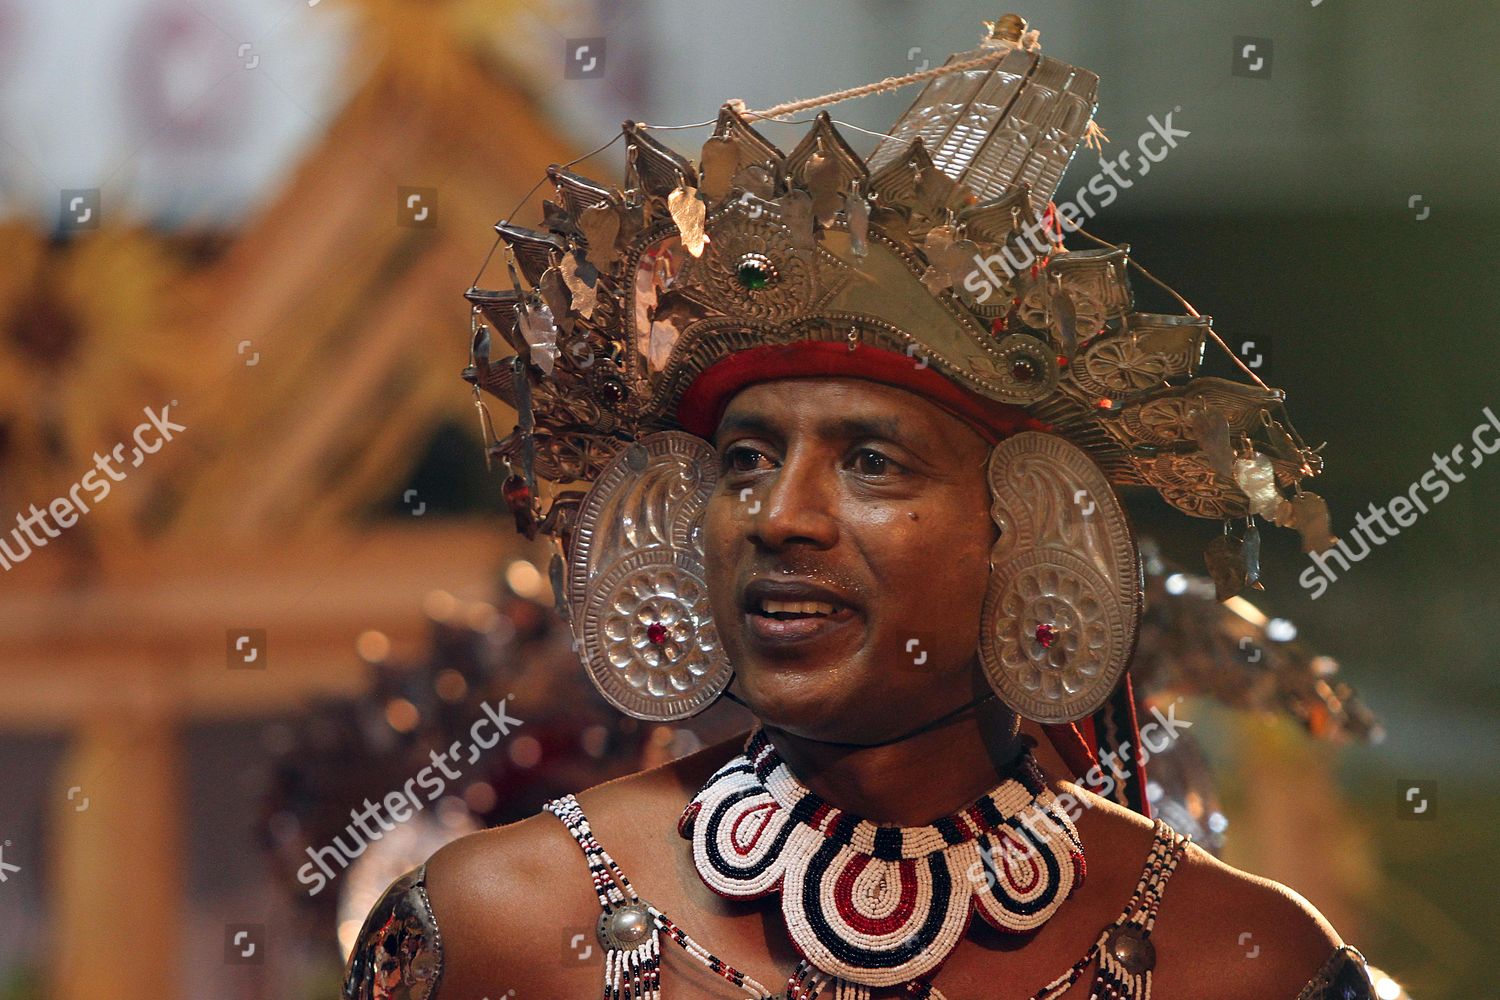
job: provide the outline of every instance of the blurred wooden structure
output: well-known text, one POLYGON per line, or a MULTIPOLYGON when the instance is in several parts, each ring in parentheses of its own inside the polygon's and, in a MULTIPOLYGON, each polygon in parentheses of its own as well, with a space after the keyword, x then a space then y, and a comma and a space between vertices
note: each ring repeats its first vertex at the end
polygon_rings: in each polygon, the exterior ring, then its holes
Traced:
POLYGON ((421 598, 435 588, 483 598, 513 540, 504 520, 462 525, 418 516, 372 521, 368 511, 401 487, 440 421, 474 418, 460 370, 467 361, 468 306, 461 296, 494 239, 489 227, 538 180, 538 166, 577 155, 543 120, 526 94, 496 73, 429 6, 375 1, 365 5, 365 81, 283 191, 237 234, 197 238, 110 227, 60 244, 17 223, 0 233, 14 262, 0 277, 0 327, 12 335, 0 362, 0 510, 21 512, 63 495, 154 406, 188 428, 129 474, 79 522, 0 576, 0 728, 72 734, 50 808, 47 895, 53 902, 52 996, 164 1000, 180 995, 184 845, 180 731, 187 722, 285 712, 317 694, 354 691, 365 675, 353 647, 359 632, 378 626, 399 646, 422 638, 421 598), (267 630, 266 669, 229 669, 226 636, 241 627, 267 630), (435 188, 438 206, 429 228, 399 225, 397 188, 435 188))

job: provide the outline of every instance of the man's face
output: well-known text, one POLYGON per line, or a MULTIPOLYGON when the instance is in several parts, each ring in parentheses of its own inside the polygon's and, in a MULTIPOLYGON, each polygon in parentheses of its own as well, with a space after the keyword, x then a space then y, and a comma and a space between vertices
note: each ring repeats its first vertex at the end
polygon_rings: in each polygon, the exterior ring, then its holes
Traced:
POLYGON ((977 670, 977 645, 990 548, 997 538, 984 471, 990 447, 972 427, 912 392, 863 379, 818 377, 774 380, 749 386, 732 398, 715 435, 721 478, 703 519, 709 596, 718 632, 736 672, 735 690, 767 724, 813 738, 866 742, 899 734, 971 700, 985 689, 977 670), (804 600, 825 601, 837 608, 831 616, 796 609, 804 600), (807 592, 758 593, 765 584, 787 583, 807 592), (775 604, 767 615, 764 600, 776 595, 793 605, 775 604))

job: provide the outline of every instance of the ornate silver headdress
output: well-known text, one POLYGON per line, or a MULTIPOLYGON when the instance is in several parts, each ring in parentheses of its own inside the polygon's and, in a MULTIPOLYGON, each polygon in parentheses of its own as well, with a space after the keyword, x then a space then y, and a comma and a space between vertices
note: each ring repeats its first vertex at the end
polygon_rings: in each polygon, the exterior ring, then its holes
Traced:
POLYGON ((926 73, 923 92, 866 161, 851 149, 825 111, 791 153, 784 153, 751 127, 758 115, 727 102, 696 165, 651 138, 650 126, 625 122, 627 169, 622 189, 552 166, 542 231, 500 222, 512 287, 468 290, 475 317, 468 381, 517 409, 518 427, 489 449, 510 471, 504 490, 522 532, 551 534, 560 544, 552 579, 601 691, 626 712, 647 717, 690 715, 716 696, 730 675, 707 612, 696 529, 717 471, 706 442, 716 411, 690 396, 697 379, 727 357, 767 346, 822 343, 901 354, 998 409, 1016 408, 1045 428, 1008 437, 989 467, 997 524, 1025 529, 1001 540, 1014 577, 1027 557, 1035 570, 985 605, 1000 621, 980 642, 992 680, 1027 717, 1059 722, 1095 710, 1117 682, 1133 648, 1140 597, 1140 568, 1129 526, 1109 486, 1150 486, 1184 514, 1227 521, 1208 558, 1225 596, 1257 581, 1259 540, 1253 516, 1302 530, 1306 550, 1330 545, 1326 507, 1299 484, 1321 471, 1321 457, 1291 428, 1280 391, 1266 386, 1229 351, 1252 384, 1197 375, 1207 340, 1223 345, 1207 317, 1135 311, 1129 246, 1065 249, 1049 200, 1079 145, 1095 138, 1096 75, 1041 55, 1019 16, 992 22, 981 45, 926 73), (583 490, 559 490, 543 512, 536 477, 583 490))

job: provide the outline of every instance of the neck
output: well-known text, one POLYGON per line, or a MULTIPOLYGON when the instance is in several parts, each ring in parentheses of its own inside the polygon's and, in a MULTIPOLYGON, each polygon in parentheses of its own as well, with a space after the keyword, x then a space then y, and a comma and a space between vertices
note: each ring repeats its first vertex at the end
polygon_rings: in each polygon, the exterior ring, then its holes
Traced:
POLYGON ((880 746, 855 748, 819 743, 767 725, 766 734, 797 779, 831 804, 873 822, 911 826, 923 825, 962 809, 1000 783, 1007 767, 1023 750, 1016 714, 995 699, 934 728, 900 741, 880 746))

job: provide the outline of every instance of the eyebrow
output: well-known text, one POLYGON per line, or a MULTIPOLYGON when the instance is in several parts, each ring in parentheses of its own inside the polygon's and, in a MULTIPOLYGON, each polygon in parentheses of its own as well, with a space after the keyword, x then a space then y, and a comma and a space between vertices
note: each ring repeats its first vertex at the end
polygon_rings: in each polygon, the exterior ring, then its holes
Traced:
MULTIPOLYGON (((825 418, 816 423, 815 430, 820 436, 842 439, 852 439, 868 437, 879 437, 903 444, 908 444, 908 437, 901 432, 900 423, 896 418, 887 416, 838 416, 825 418)), ((747 431, 775 436, 780 433, 776 422, 760 414, 743 413, 730 415, 724 418, 714 436, 716 446, 722 436, 735 431, 747 431)))

